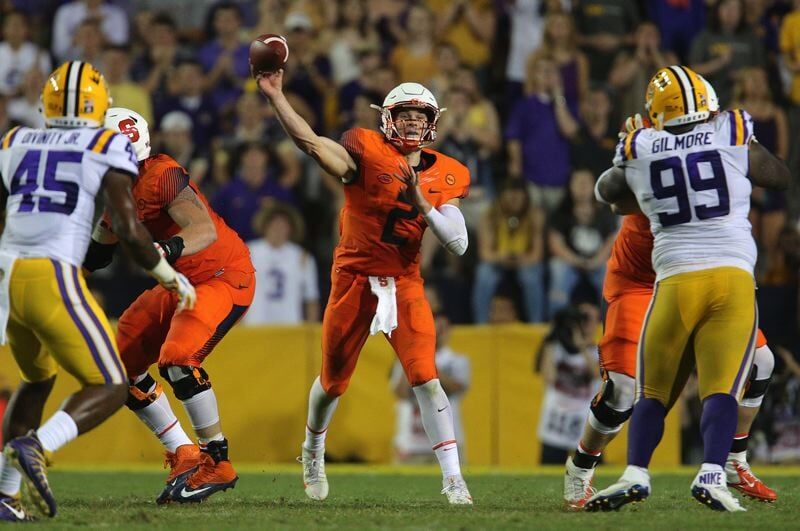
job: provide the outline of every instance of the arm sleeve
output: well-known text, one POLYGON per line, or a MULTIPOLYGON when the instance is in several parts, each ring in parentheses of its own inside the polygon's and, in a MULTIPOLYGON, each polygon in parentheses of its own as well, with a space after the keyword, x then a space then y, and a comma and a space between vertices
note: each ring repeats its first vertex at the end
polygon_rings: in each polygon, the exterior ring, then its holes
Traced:
POLYGON ((363 138, 358 129, 349 129, 343 133, 339 141, 339 142, 348 152, 353 158, 357 164, 360 164, 362 158, 365 151, 365 148, 363 138))
POLYGON ((464 218, 459 208, 453 205, 445 204, 438 208, 432 208, 429 213, 425 215, 425 219, 434 234, 439 241, 450 253, 461 256, 465 253, 468 247, 468 234, 464 218))
POLYGON ((180 166, 166 166, 160 173, 156 191, 158 195, 159 203, 165 207, 171 204, 184 188, 189 187, 189 176, 185 169, 180 166))

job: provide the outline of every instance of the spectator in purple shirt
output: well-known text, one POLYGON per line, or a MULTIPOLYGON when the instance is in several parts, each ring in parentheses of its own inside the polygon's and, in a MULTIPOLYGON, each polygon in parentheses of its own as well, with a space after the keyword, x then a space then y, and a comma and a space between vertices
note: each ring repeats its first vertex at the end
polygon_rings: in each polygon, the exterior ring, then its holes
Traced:
POLYGON ((243 240, 247 241, 259 236, 253 232, 252 219, 259 210, 273 201, 293 203, 295 199, 291 190, 283 186, 269 167, 270 158, 267 148, 257 143, 251 143, 244 148, 241 155, 238 173, 233 180, 219 189, 212 201, 213 208, 240 236, 243 240))
POLYGON ((249 57, 249 45, 241 40, 242 17, 238 6, 230 2, 222 2, 213 9, 212 22, 215 35, 215 40, 202 47, 198 53, 198 58, 206 74, 205 82, 215 106, 223 112, 233 105, 242 92, 242 87, 250 76, 249 57))
POLYGON ((578 113, 564 97, 561 78, 557 65, 549 55, 534 54, 529 61, 525 86, 526 96, 516 103, 509 117, 505 133, 509 158, 508 168, 511 178, 521 178, 528 182, 534 204, 541 206, 550 211, 556 207, 563 197, 570 173, 570 141, 579 131, 578 113))
POLYGON ((167 113, 174 111, 182 111, 191 117, 193 126, 192 131, 193 140, 200 150, 208 148, 210 141, 217 133, 219 119, 217 109, 209 95, 204 92, 202 66, 195 60, 182 60, 170 76, 169 83, 169 90, 172 95, 156 100, 155 107, 156 118, 159 123, 167 113))

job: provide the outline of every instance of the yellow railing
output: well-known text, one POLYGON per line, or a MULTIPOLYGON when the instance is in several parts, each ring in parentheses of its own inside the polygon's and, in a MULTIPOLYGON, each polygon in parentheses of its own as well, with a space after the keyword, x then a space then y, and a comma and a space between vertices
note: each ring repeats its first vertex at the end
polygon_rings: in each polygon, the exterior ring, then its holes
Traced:
MULTIPOLYGON (((320 330, 318 326, 234 328, 205 362, 219 401, 224 431, 230 442, 231 458, 237 462, 262 463, 290 463, 298 453, 303 434, 309 385, 318 372, 320 356, 320 330)), ((467 460, 470 465, 512 467, 526 467, 538 464, 539 446, 536 435, 542 391, 541 381, 532 371, 532 358, 547 329, 539 325, 454 326, 450 346, 471 358, 473 383, 463 402, 467 460)), ((389 389, 388 374, 395 355, 383 337, 373 337, 366 343, 348 392, 341 401, 328 436, 328 452, 341 456, 355 455, 374 463, 390 463, 394 416, 393 397, 389 389)), ((161 460, 162 447, 132 413, 124 408, 109 421, 59 452, 55 459, 62 463, 94 465, 101 463, 137 464, 161 460)), ((674 466, 680 463, 679 419, 675 410, 668 420, 664 438, 654 458, 654 466, 674 466)), ((64 397, 78 386, 69 375, 61 374, 47 409, 48 414, 58 407, 64 397)), ((623 432, 606 452, 607 463, 624 464, 627 435, 623 432)), ((0 374, 17 383, 17 370, 6 346, 0 349, 0 374)), ((179 403, 172 397, 173 406, 188 432, 192 431, 179 403)))

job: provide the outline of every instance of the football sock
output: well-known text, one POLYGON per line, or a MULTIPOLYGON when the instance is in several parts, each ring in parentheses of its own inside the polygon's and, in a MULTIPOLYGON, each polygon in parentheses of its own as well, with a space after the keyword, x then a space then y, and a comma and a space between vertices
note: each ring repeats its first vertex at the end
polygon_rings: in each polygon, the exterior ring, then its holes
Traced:
POLYGON ((320 382, 319 376, 317 377, 312 385, 309 396, 308 414, 303 445, 308 450, 316 452, 320 451, 324 451, 327 429, 339 401, 338 397, 332 397, 325 392, 320 382))
POLYGON ((181 401, 184 407, 195 431, 201 430, 215 425, 220 422, 217 400, 213 388, 209 388, 189 398, 181 401))
POLYGON ((718 393, 706 397, 703 401, 700 428, 704 445, 704 463, 715 464, 721 467, 725 464, 736 429, 737 421, 737 411, 738 405, 736 400, 732 395, 718 393))
POLYGON ((749 437, 749 433, 744 433, 742 434, 736 434, 734 437, 730 452, 732 454, 746 453, 748 446, 749 437))
POLYGON ((461 474, 451 408, 449 400, 438 379, 434 379, 412 388, 419 404, 422 423, 432 445, 433 450, 439 462, 444 478, 461 474))
MULTIPOLYGON (((193 444, 183 429, 172 409, 166 394, 161 392, 154 401, 143 408, 134 411, 138 418, 151 430, 162 443, 167 451, 174 453, 179 446, 193 444)), ((152 388, 147 393, 152 393, 155 389, 156 385, 154 381, 152 388)), ((147 377, 146 373, 143 377, 147 377)))
POLYGON ((5 457, 0 454, 0 467, 3 469, 0 473, 0 493, 10 496, 16 496, 20 490, 21 480, 21 473, 10 463, 6 461, 5 457))
POLYGON ((572 460, 573 464, 577 467, 585 469, 591 469, 595 467, 601 458, 602 451, 598 451, 594 452, 586 449, 580 441, 572 460))
POLYGON ((634 406, 629 428, 628 445, 628 464, 646 469, 649 465, 650 460, 663 435, 664 427, 664 420, 666 416, 666 409, 662 403, 655 399, 649 398, 642 398, 634 406))
POLYGON ((78 428, 75 422, 70 415, 63 411, 59 410, 44 423, 36 432, 36 434, 45 451, 55 452, 66 444, 74 439, 78 437, 78 428))

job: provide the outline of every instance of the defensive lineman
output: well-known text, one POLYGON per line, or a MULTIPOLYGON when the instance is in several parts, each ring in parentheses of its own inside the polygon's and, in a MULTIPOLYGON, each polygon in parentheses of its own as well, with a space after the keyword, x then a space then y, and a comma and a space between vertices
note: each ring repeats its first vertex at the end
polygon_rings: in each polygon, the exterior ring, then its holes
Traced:
POLYGON ((136 159, 129 138, 101 126, 110 103, 105 79, 91 64, 76 61, 63 64, 47 79, 42 97, 46 129, 14 128, 3 137, 0 160, 2 202, 6 212, 6 223, 0 246, 0 337, 8 340, 23 381, 12 398, 4 420, 5 451, 0 482, 0 520, 17 521, 30 519, 19 501, 20 480, 24 477, 41 509, 52 518, 56 512, 56 502, 46 477, 46 453, 52 452, 103 422, 124 403, 127 392, 126 377, 108 321, 85 285, 80 266, 89 244, 96 195, 102 190, 112 216, 113 226, 130 256, 166 288, 178 294, 182 307, 191 308, 195 300, 195 289, 158 254, 146 229, 136 219, 136 207, 129 190, 137 174, 136 159), (83 389, 68 398, 63 407, 39 427, 43 408, 53 386, 59 364, 79 381, 83 389))
POLYGON ((588 510, 612 510, 630 502, 643 500, 650 494, 649 461, 663 434, 664 418, 678 396, 696 361, 703 412, 700 426, 704 442, 704 462, 691 487, 694 498, 715 510, 744 511, 735 497, 728 491, 723 470, 736 428, 737 406, 752 364, 757 326, 753 273, 756 255, 748 218, 751 183, 772 188, 786 188, 790 177, 786 166, 755 141, 751 117, 743 110, 728 111, 709 121, 709 93, 701 78, 687 67, 673 66, 658 71, 648 86, 645 105, 654 128, 638 130, 621 141, 614 167, 604 172, 597 184, 597 198, 616 205, 623 212, 635 210, 635 201, 649 220, 655 240, 652 259, 657 281, 639 343, 636 384, 636 402, 631 419, 627 468, 618 482, 588 500, 588 510))

